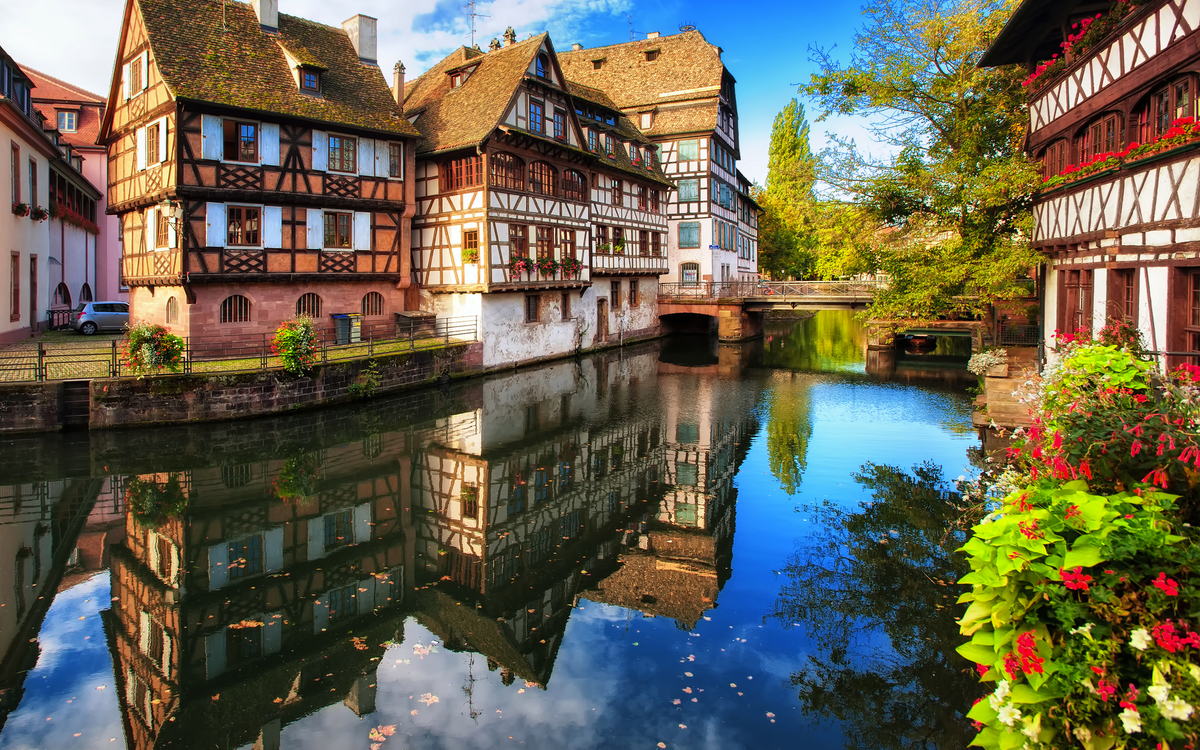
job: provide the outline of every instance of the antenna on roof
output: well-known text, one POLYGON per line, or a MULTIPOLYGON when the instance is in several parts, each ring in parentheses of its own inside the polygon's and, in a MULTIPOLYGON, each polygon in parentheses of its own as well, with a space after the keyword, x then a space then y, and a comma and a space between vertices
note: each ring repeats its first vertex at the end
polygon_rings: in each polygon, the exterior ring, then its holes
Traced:
POLYGON ((696 30, 696 25, 692 24, 685 23, 679 26, 679 32, 684 33, 696 30))
POLYGON ((491 16, 484 14, 479 14, 474 11, 477 6, 477 0, 470 0, 464 7, 468 12, 469 23, 470 27, 471 45, 473 48, 475 45, 475 33, 476 35, 475 19, 479 17, 487 18, 491 16))
POLYGON ((635 32, 633 26, 632 18, 629 13, 625 13, 626 17, 627 16, 629 28, 630 42, 634 41, 635 36, 635 32))

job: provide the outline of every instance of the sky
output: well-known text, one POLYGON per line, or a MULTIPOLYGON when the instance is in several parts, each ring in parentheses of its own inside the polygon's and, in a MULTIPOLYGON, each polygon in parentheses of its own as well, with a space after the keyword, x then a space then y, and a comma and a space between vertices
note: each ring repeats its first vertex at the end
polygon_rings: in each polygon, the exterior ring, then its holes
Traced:
MULTIPOLYGON (((723 61, 736 80, 741 142, 740 168, 751 180, 765 184, 770 131, 775 116, 816 69, 810 61, 810 47, 834 48, 836 57, 847 59, 855 30, 861 25, 860 3, 822 0, 741 0, 735 3, 714 0, 478 0, 475 41, 483 48, 512 24, 520 39, 548 30, 557 49, 566 51, 575 42, 590 48, 630 40, 631 28, 636 39, 648 33, 675 34, 684 23, 698 28, 709 42, 723 48, 723 61)), ((123 0, 0 0, 0 46, 20 63, 107 97, 123 8, 123 0)), ((379 64, 389 75, 395 61, 402 60, 411 79, 458 46, 471 43, 465 0, 279 0, 280 11, 336 26, 359 12, 379 20, 379 64)), ((826 131, 853 138, 871 150, 863 122, 850 117, 812 124, 813 149, 823 148, 826 131)))

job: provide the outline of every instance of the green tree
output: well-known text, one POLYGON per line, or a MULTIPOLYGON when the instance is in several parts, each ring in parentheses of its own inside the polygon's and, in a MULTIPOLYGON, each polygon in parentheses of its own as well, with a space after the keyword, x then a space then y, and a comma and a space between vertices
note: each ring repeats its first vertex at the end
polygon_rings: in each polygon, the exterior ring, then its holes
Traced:
POLYGON ((799 488, 807 463, 807 452, 812 433, 811 404, 811 388, 813 384, 810 378, 792 372, 790 380, 778 379, 769 396, 769 410, 766 428, 768 462, 773 475, 778 479, 782 488, 790 495, 794 495, 799 488))
POLYGON ((824 161, 823 179, 869 213, 880 224, 897 229, 878 247, 879 266, 894 278, 889 290, 878 297, 871 313, 875 318, 934 318, 966 309, 981 312, 991 302, 1020 295, 1015 279, 1040 261, 1028 247, 1031 197, 1038 173, 1022 151, 1026 120, 1023 72, 1015 68, 981 69, 976 64, 1009 15, 1017 0, 874 0, 864 10, 867 26, 856 36, 850 60, 843 65, 827 51, 817 50, 816 61, 822 68, 801 90, 817 101, 822 119, 832 114, 868 117, 874 137, 894 150, 895 156, 881 160, 862 155, 851 141, 839 140, 824 161))
POLYGON ((754 197, 763 209, 759 230, 759 267, 772 276, 804 278, 812 274, 816 259, 816 239, 813 229, 812 214, 817 166, 809 141, 810 129, 803 106, 793 98, 776 117, 773 125, 768 155, 767 187, 754 190, 754 197))

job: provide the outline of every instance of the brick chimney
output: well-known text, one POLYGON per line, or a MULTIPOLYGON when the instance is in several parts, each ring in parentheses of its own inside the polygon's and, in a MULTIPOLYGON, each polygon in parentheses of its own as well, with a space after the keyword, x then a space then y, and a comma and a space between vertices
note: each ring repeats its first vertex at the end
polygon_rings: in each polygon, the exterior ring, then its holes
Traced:
POLYGON ((648 32, 646 35, 646 39, 655 39, 660 37, 660 33, 656 31, 652 32, 648 32))
POLYGON ((493 38, 489 44, 489 52, 495 51, 501 49, 501 44, 497 38, 493 38))
POLYGON ((579 43, 573 43, 572 46, 572 51, 580 51, 583 49, 583 45, 579 43))
POLYGON ((278 31, 278 0, 251 0, 251 5, 257 16, 260 24, 265 30, 274 31, 278 31))
POLYGON ((510 46, 516 43, 516 32, 510 25, 505 31, 503 35, 503 46, 506 47, 510 46))
POLYGON ((377 19, 359 14, 342 23, 343 28, 347 34, 361 62, 373 64, 377 64, 377 19))
POLYGON ((392 92, 398 106, 403 107, 405 82, 405 67, 400 60, 394 65, 394 71, 392 92))

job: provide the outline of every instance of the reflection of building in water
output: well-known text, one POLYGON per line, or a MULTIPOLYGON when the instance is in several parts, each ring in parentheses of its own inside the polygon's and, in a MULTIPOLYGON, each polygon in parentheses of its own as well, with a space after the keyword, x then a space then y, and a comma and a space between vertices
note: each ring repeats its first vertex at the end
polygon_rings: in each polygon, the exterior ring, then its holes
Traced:
POLYGON ((282 725, 340 699, 360 714, 374 711, 374 670, 384 642, 397 639, 401 620, 379 616, 397 608, 412 585, 408 478, 411 472, 405 433, 390 433, 281 460, 267 460, 130 479, 125 544, 112 554, 112 607, 106 621, 130 747, 232 747, 257 741, 257 747, 278 747, 282 725), (186 507, 181 513, 155 516, 154 507, 170 508, 187 496, 186 507))
POLYGON ((581 589, 615 567, 618 542, 661 498, 662 447, 660 417, 654 401, 655 360, 652 354, 623 357, 599 357, 542 368, 535 379, 520 373, 485 381, 479 433, 474 439, 428 448, 414 478, 414 503, 418 537, 418 577, 425 583, 444 582, 437 592, 424 597, 418 617, 452 649, 483 652, 491 669, 500 668, 505 685, 517 678, 544 686, 548 681, 569 614, 581 589))
POLYGON ((19 703, 26 674, 36 664, 39 653, 37 634, 69 564, 79 565, 75 542, 104 484, 101 480, 83 478, 34 481, 0 486, 0 646, 0 728, 19 703))

